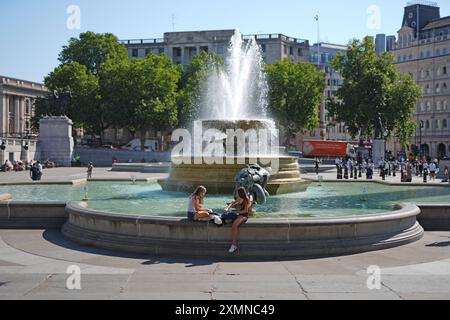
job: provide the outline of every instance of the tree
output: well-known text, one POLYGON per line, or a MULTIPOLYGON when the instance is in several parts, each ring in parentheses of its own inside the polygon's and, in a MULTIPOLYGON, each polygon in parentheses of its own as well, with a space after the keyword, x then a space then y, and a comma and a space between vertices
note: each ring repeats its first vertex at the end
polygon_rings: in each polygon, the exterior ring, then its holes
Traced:
POLYGON ((223 61, 220 56, 214 53, 209 54, 203 51, 201 53, 193 57, 190 63, 184 71, 180 79, 179 86, 179 93, 177 103, 179 126, 186 126, 190 124, 192 120, 198 118, 200 110, 200 104, 202 88, 210 72, 215 68, 219 68, 223 66, 223 61))
POLYGON ((370 137, 374 131, 374 120, 379 112, 383 120, 383 128, 387 137, 395 133, 403 143, 409 138, 416 127, 412 117, 416 101, 420 98, 420 89, 410 75, 400 75, 392 64, 393 58, 390 53, 376 54, 372 38, 366 37, 363 41, 355 40, 351 42, 345 55, 339 54, 332 60, 331 64, 344 78, 343 86, 338 90, 336 99, 328 98, 327 107, 330 116, 335 118, 336 122, 345 122, 350 134, 355 138, 358 134, 362 137, 370 137))
POLYGON ((55 92, 60 95, 64 92, 69 92, 73 95, 68 101, 67 109, 65 111, 58 109, 56 105, 49 103, 48 99, 39 99, 36 104, 35 121, 38 121, 41 115, 50 115, 59 116, 65 114, 74 121, 75 126, 98 126, 98 120, 97 116, 100 103, 100 98, 98 95, 99 86, 97 77, 87 72, 87 67, 76 62, 59 66, 44 79, 45 84, 51 94, 55 92))
MULTIPOLYGON (((79 38, 70 38, 68 45, 64 46, 59 56, 60 65, 45 78, 45 83, 49 90, 50 94, 55 91, 60 94, 65 91, 70 91, 72 95, 66 114, 73 120, 76 127, 82 127, 86 130, 99 135, 102 144, 104 131, 117 123, 117 105, 104 104, 104 97, 100 94, 99 73, 106 62, 117 63, 128 59, 127 51, 124 45, 120 44, 116 36, 108 33, 98 34, 92 32, 80 33, 79 38)), ((33 120, 33 125, 37 129, 39 119, 43 114, 54 115, 61 115, 55 105, 48 104, 51 100, 39 99, 36 105, 36 115, 33 120)))
POLYGON ((181 75, 181 66, 174 65, 171 60, 163 55, 156 55, 150 54, 146 59, 129 59, 118 62, 109 61, 105 64, 100 73, 100 91, 105 100, 105 104, 109 106, 120 106, 120 110, 116 115, 119 125, 126 126, 132 131, 140 133, 142 150, 144 150, 145 136, 148 130, 152 129, 156 131, 165 129, 176 124, 177 120, 177 108, 176 103, 178 83, 181 75))
POLYGON ((71 38, 67 46, 63 46, 63 50, 59 55, 59 60, 62 65, 69 64, 77 62, 87 67, 88 73, 97 74, 100 70, 102 65, 108 60, 123 60, 128 58, 127 50, 125 46, 121 44, 116 36, 110 33, 99 34, 89 31, 79 35, 79 38, 71 38))
POLYGON ((289 60, 282 60, 271 65, 267 65, 266 70, 269 87, 269 109, 271 113, 287 131, 290 136, 297 134, 297 133, 315 129, 319 123, 319 108, 325 85, 324 75, 308 63, 301 62, 296 64, 289 60))

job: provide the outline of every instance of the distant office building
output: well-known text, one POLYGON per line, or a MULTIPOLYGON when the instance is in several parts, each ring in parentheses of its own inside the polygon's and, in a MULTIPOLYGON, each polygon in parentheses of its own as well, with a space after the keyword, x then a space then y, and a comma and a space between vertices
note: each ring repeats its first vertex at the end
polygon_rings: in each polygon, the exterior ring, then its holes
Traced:
POLYGON ((380 55, 385 52, 386 52, 386 35, 384 34, 377 34, 375 38, 375 50, 378 55, 380 55))
MULTIPOLYGON (((235 30, 215 30, 213 31, 166 32, 163 39, 152 39, 124 40, 120 41, 127 46, 129 57, 142 58, 151 53, 158 54, 166 54, 174 63, 187 66, 193 57, 202 51, 209 52, 214 52, 224 58, 227 52, 231 38, 234 34, 235 30)), ((286 58, 290 58, 295 62, 309 60, 309 44, 308 40, 300 39, 286 36, 282 34, 257 34, 255 35, 243 35, 244 41, 254 37, 261 48, 263 53, 263 57, 266 63, 271 64, 275 62, 286 58)))
POLYGON ((440 8, 434 3, 419 1, 415 3, 411 3, 405 8, 402 26, 398 33, 398 41, 393 52, 395 59, 395 66, 398 72, 411 74, 422 89, 422 99, 417 103, 414 117, 417 122, 416 136, 412 140, 413 150, 421 150, 430 157, 442 157, 450 155, 450 110, 449 106, 450 94, 450 16, 440 18, 440 8))
POLYGON ((386 51, 389 52, 393 52, 391 51, 395 50, 396 37, 394 36, 387 36, 386 39, 386 51))

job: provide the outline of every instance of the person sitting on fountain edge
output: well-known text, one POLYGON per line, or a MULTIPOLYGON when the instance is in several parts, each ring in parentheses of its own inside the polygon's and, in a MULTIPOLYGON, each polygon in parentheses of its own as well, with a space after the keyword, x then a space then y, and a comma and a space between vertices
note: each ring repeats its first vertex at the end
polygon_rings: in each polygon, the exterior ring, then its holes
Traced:
POLYGON ((251 215, 257 214, 251 209, 253 204, 247 193, 246 188, 242 187, 238 189, 236 200, 228 205, 225 209, 226 213, 222 216, 222 220, 230 219, 233 220, 232 231, 232 244, 229 250, 229 253, 234 253, 238 249, 237 242, 238 233, 238 229, 240 225, 247 222, 250 214, 251 215), (229 212, 230 209, 235 207, 240 205, 240 209, 233 212, 229 212))
POLYGON ((222 225, 222 221, 220 217, 216 215, 214 215, 212 210, 207 208, 202 207, 207 190, 204 186, 198 186, 195 191, 191 194, 189 198, 188 211, 187 216, 189 221, 199 221, 203 219, 207 219, 214 220, 215 225, 222 225))

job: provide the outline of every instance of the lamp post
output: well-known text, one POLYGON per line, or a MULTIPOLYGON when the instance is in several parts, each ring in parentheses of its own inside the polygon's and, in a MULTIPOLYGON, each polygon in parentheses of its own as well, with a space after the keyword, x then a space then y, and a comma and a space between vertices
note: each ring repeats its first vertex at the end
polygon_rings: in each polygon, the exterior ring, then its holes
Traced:
POLYGON ((420 153, 420 159, 422 159, 423 154, 422 137, 422 130, 424 127, 424 121, 422 120, 420 120, 419 131, 419 137, 420 153))

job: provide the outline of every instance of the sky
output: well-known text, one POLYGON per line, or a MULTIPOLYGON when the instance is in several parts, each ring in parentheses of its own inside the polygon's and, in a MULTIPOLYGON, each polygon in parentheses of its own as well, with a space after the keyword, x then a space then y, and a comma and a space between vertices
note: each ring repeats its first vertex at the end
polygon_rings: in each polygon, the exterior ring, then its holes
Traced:
MULTIPOLYGON (((400 29, 406 0, 272 0, 172 0, 168 1, 160 0, 0 0, 0 75, 39 82, 58 65, 58 54, 71 37, 76 37, 82 32, 88 31, 113 33, 122 39, 162 38, 165 31, 191 31, 200 30, 239 29, 243 34, 266 33, 282 33, 289 36, 309 40, 311 44, 316 43, 318 38, 318 26, 314 18, 318 13, 320 41, 342 44, 346 44, 352 39, 380 33, 395 34, 400 29)), ((438 0, 442 16, 450 15, 450 0, 438 0)))

